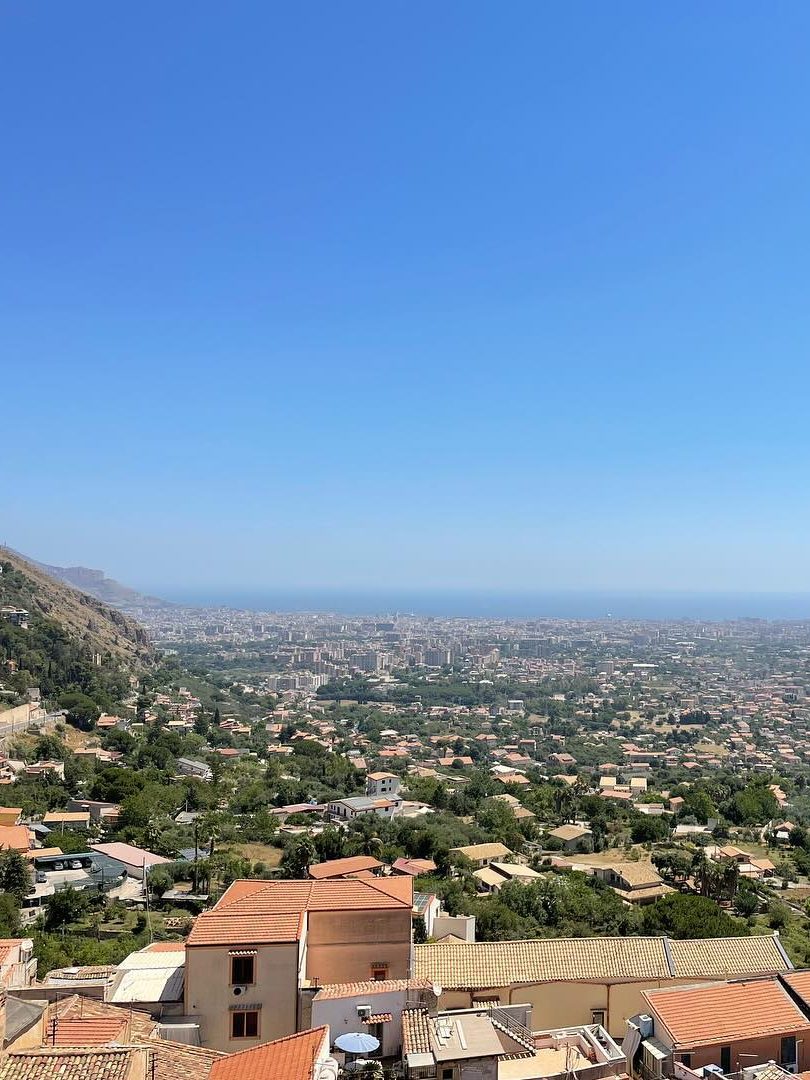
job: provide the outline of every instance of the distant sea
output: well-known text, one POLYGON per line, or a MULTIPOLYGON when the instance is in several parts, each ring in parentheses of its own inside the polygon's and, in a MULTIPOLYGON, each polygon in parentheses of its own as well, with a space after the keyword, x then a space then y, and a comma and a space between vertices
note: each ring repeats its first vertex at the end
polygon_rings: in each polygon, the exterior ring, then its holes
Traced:
POLYGON ((149 586, 149 593, 183 605, 203 607, 221 607, 269 612, 330 612, 342 614, 387 616, 395 613, 440 617, 524 619, 556 618, 567 619, 634 619, 667 620, 689 619, 715 621, 749 618, 776 620, 810 620, 810 593, 738 593, 554 591, 496 592, 465 590, 349 590, 321 588, 274 589, 248 589, 221 587, 193 588, 149 586))

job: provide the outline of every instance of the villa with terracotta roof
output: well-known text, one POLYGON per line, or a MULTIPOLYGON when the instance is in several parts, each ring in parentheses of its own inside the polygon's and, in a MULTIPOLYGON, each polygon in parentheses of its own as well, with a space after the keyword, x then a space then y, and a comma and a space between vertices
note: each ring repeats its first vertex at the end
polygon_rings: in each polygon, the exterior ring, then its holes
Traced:
POLYGON ((302 988, 342 982, 408 978, 411 972, 412 879, 406 876, 364 877, 299 881, 243 880, 232 884, 213 909, 198 916, 186 943, 185 1015, 198 1017, 203 1045, 231 1052, 289 1034, 302 1026, 300 992, 302 988))
POLYGON ((647 1079, 674 1074, 676 1062, 693 1070, 716 1064, 725 1074, 772 1061, 791 1072, 802 1072, 810 1066, 810 1020, 779 977, 771 976, 705 985, 672 987, 641 992, 645 1003, 644 1014, 653 1017, 653 1032, 646 1033, 638 1016, 627 1024, 638 1072, 647 1079))

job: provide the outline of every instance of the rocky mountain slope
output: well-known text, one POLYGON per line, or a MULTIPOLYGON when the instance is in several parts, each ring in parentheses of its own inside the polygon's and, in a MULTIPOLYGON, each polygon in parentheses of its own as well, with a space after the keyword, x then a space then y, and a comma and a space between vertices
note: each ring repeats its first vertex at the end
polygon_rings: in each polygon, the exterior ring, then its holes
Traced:
POLYGON ((27 560, 50 577, 69 585, 113 607, 126 609, 137 608, 160 608, 170 606, 168 602, 156 597, 143 594, 110 578, 102 571, 81 566, 63 567, 27 560))
POLYGON ((67 637, 89 649, 97 657, 96 664, 108 658, 133 671, 152 662, 153 654, 145 630, 129 617, 92 596, 52 577, 38 565, 7 548, 0 547, 0 607, 25 609, 32 617, 32 622, 41 617, 56 625, 67 637))

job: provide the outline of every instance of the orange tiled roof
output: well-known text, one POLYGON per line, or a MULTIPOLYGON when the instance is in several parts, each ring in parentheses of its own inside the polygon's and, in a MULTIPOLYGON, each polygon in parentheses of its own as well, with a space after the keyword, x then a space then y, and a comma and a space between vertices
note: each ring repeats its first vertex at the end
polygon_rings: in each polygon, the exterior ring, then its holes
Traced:
POLYGON ((0 826, 0 849, 5 849, 16 850, 22 852, 28 852, 30 845, 30 839, 31 835, 28 828, 22 825, 17 825, 13 826, 0 826))
POLYGON ((369 878, 279 881, 239 880, 230 886, 215 907, 197 918, 187 940, 188 945, 248 944, 297 941, 303 929, 303 916, 305 911, 381 910, 412 909, 412 878, 369 878))
POLYGON ((303 930, 303 912, 283 913, 267 915, 219 912, 215 909, 199 916, 196 920, 188 939, 188 945, 230 945, 268 943, 282 943, 298 941, 303 930))
POLYGON ((310 865, 308 869, 309 876, 316 880, 326 879, 380 868, 382 865, 379 860, 370 856, 360 855, 346 858, 341 858, 310 865))
POLYGON ((676 1048, 704 1045, 778 1034, 782 1032, 790 1033, 810 1027, 810 1023, 776 978, 770 977, 709 985, 644 991, 644 995, 658 1018, 669 1032, 676 1048))
POLYGON ((797 995, 810 1004, 810 969, 805 970, 795 971, 786 973, 781 976, 783 982, 787 984, 797 995))
POLYGON ((432 990, 432 984, 427 978, 412 978, 410 979, 401 979, 353 982, 348 983, 328 984, 321 987, 315 996, 314 1000, 327 1000, 399 992, 411 989, 424 990, 432 990))
POLYGON ((101 1017, 59 1018, 46 1033, 47 1045, 60 1046, 98 1046, 113 1042, 123 1042, 127 1026, 126 1016, 109 1016, 101 1017))
POLYGON ((328 1027, 323 1026, 233 1054, 213 1063, 210 1074, 210 1080, 269 1080, 312 1080, 315 1063, 328 1036, 328 1027))

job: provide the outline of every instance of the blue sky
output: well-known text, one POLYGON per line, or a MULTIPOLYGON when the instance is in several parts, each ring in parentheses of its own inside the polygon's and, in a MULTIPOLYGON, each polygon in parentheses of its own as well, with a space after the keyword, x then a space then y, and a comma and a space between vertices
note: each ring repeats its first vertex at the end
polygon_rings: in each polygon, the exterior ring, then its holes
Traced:
POLYGON ((810 9, 807 5, 483 2, 308 4, 180 2, 41 4, 7 0, 0 12, 0 84, 6 104, 0 182, 0 397, 6 398, 0 540, 48 561, 96 565, 134 584, 810 590, 807 403, 810 398, 810 144, 808 128, 810 9))

